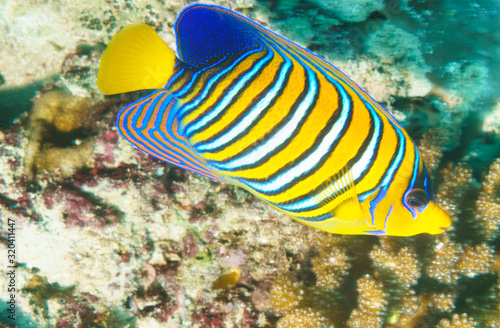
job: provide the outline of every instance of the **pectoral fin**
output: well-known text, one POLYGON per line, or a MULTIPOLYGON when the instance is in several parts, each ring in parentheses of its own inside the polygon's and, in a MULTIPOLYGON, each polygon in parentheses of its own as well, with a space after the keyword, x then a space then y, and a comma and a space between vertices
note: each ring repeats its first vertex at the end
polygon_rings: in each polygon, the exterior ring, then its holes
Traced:
POLYGON ((337 219, 345 221, 353 221, 364 218, 364 212, 359 201, 359 200, 350 166, 347 166, 334 175, 324 183, 321 193, 315 196, 315 199, 324 207, 329 208, 329 212, 337 219))

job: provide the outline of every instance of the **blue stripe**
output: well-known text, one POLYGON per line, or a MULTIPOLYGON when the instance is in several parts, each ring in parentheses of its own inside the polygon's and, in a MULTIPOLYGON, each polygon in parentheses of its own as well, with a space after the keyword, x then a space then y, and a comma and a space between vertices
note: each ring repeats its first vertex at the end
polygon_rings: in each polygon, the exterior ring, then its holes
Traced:
MULTIPOLYGON (((206 71, 218 65, 224 61, 227 57, 226 55, 219 60, 213 64, 202 68, 202 69, 195 71, 191 77, 190 81, 180 90, 174 92, 174 96, 179 97, 183 97, 185 93, 187 93, 192 86, 197 80, 198 76, 205 72, 206 71)), ((171 84, 180 72, 178 73, 172 77, 167 85, 167 89, 171 84)), ((188 66, 184 66, 181 70, 183 72, 186 67, 188 66)))
POLYGON ((271 103, 284 86, 285 80, 286 77, 292 67, 292 63, 288 57, 284 55, 279 49, 275 49, 282 57, 286 61, 279 73, 279 78, 273 87, 247 114, 241 121, 236 124, 224 134, 208 143, 201 143, 196 146, 198 151, 214 151, 226 145, 242 135, 245 130, 254 124, 255 124, 258 117, 271 103))
POLYGON ((370 103, 366 102, 361 98, 366 107, 369 111, 374 125, 374 133, 370 142, 367 148, 361 157, 352 167, 352 172, 355 183, 358 183, 360 178, 365 172, 369 168, 369 164, 373 162, 376 149, 381 139, 382 135, 382 122, 379 115, 375 111, 370 103))
POLYGON ((427 202, 425 205, 418 208, 418 212, 421 213, 426 209, 431 198, 432 193, 429 189, 428 187, 429 179, 424 165, 423 169, 424 177, 424 189, 426 192, 428 196, 427 202))
POLYGON ((295 130, 304 118, 313 102, 318 91, 318 82, 314 72, 307 66, 305 68, 311 82, 309 86, 308 92, 299 106, 292 118, 276 133, 265 141, 258 147, 249 152, 226 163, 212 163, 212 165, 222 170, 235 170, 243 166, 257 162, 263 158, 292 137, 295 130))
MULTIPOLYGON (((119 130, 120 134, 128 140, 133 140, 133 144, 141 145, 145 148, 149 149, 155 156, 160 158, 165 155, 160 152, 158 152, 156 148, 152 148, 152 145, 139 140, 132 134, 128 128, 127 122, 130 122, 133 129, 137 134, 144 136, 144 128, 146 120, 140 121, 140 126, 136 125, 138 123, 137 119, 141 114, 145 106, 148 106, 147 110, 150 111, 152 107, 154 108, 161 97, 164 95, 162 94, 151 100, 151 102, 146 102, 139 107, 133 106, 129 106, 123 109, 121 113, 117 117, 118 121, 123 114, 123 125, 119 125, 117 120, 117 126, 119 126, 119 130), (126 136, 123 132, 127 132, 126 136), (153 106, 151 105, 156 104, 153 106)), ((165 107, 169 104, 173 97, 174 96, 169 95, 161 105, 160 111, 165 111, 165 107)), ((147 97, 153 97, 151 95, 147 97)), ((147 140, 149 138, 143 138, 147 140)))
MULTIPOLYGON (((136 129, 140 129, 142 130, 148 123, 151 119, 151 117, 154 111, 154 109, 162 96, 164 92, 160 91, 155 95, 155 94, 151 95, 152 99, 153 98, 151 102, 146 103, 141 106, 132 119, 136 129), (143 112, 146 105, 147 104, 146 114, 145 114, 143 119, 142 121, 138 121, 139 118, 143 112)), ((173 97, 167 97, 167 99, 171 99, 173 97)), ((163 104, 162 104, 163 107, 167 105, 163 104)))
POLYGON ((339 118, 314 151, 293 167, 270 180, 263 182, 246 181, 247 184, 259 192, 272 192, 283 188, 283 189, 287 188, 287 184, 291 181, 300 177, 315 169, 325 156, 329 156, 331 151, 332 146, 341 135, 342 130, 345 125, 351 109, 351 105, 346 93, 341 87, 340 84, 336 84, 340 91, 343 103, 342 112, 339 118))
MULTIPOLYGON (((345 90, 336 80, 331 82, 336 85, 341 95, 342 103, 342 112, 337 121, 314 152, 303 160, 299 165, 304 165, 314 153, 319 151, 322 147, 328 146, 328 148, 324 150, 322 157, 330 155, 331 147, 338 138, 342 128, 343 128, 351 110, 351 103, 345 90), (328 145, 322 145, 327 141, 328 145), (328 140, 329 136, 331 140, 328 140)), ((314 197, 310 197, 297 202, 279 205, 279 207, 287 211, 295 211, 297 212, 316 208, 318 204, 314 197)), ((291 170, 287 171, 267 183, 278 183, 278 179, 283 180, 283 175, 288 174, 291 170)), ((313 167, 311 167, 306 171, 301 174, 305 174, 316 168, 318 162, 315 162, 313 167)))
MULTIPOLYGON (((330 70, 327 65, 318 64, 323 69, 329 72, 340 80, 349 82, 353 85, 359 87, 365 97, 366 96, 376 104, 379 104, 380 108, 379 108, 389 119, 391 125, 398 135, 400 143, 395 162, 385 171, 385 176, 382 182, 369 191, 362 194, 358 195, 360 202, 362 202, 375 192, 378 188, 386 186, 392 180, 396 170, 400 165, 403 159, 406 144, 406 140, 400 125, 390 112, 388 111, 368 94, 368 93, 364 91, 344 73, 344 76, 340 76, 337 72, 330 70)), ((373 107, 370 103, 365 101, 363 96, 354 88, 351 88, 364 102, 370 110, 374 111, 373 107)), ((321 60, 322 58, 315 54, 299 46, 298 47, 304 50, 308 53, 321 60)), ((340 69, 331 64, 336 69, 340 72, 343 73, 340 69)), ((378 113, 374 115, 378 117, 378 113)), ((356 178, 354 182, 358 182, 356 178)), ((329 76, 326 77, 330 80, 329 76)))
POLYGON ((392 213, 393 209, 393 205, 392 204, 388 212, 388 213, 384 222, 384 229, 386 232, 387 228, 387 223, 389 218, 392 213))
POLYGON ((262 51, 262 46, 260 48, 250 51, 239 57, 234 63, 222 70, 217 74, 212 77, 205 85, 201 95, 195 98, 190 102, 183 104, 183 105, 178 114, 179 122, 180 122, 179 129, 179 134, 184 134, 185 127, 183 123, 184 118, 188 113, 191 109, 195 108, 207 97, 208 93, 211 88, 223 75, 232 70, 239 64, 252 54, 262 51))
MULTIPOLYGON (((355 183, 367 168, 367 164, 370 163, 373 158, 374 152, 377 145, 381 136, 381 121, 379 117, 372 107, 368 104, 367 108, 368 108, 375 125, 374 131, 374 135, 367 149, 359 161, 353 166, 351 170, 353 175, 353 179, 355 183), (366 165, 359 168, 359 169, 355 168, 356 165, 362 166, 359 163, 365 164, 366 165), (368 159, 364 158, 369 155, 368 159)), ((303 199, 297 202, 280 205, 278 206, 288 211, 297 212, 301 212, 305 211, 312 210, 319 207, 315 198, 321 193, 320 191, 317 195, 303 199)), ((344 102, 346 94, 343 88, 338 84, 337 85, 342 94, 344 102)), ((332 83, 336 84, 337 82, 333 80, 332 83)))
MULTIPOLYGON (((178 78, 183 74, 186 69, 186 66, 183 66, 180 70, 171 77, 167 83, 168 84, 164 87, 167 89, 170 89, 171 86, 176 80, 178 78)), ((177 65, 181 62, 179 62, 175 64, 177 65)))
POLYGON ((379 188, 384 187, 382 188, 387 188, 387 186, 393 178, 394 174, 401 164, 403 159, 406 145, 406 140, 403 133, 396 127, 392 123, 392 121, 389 121, 394 128, 398 136, 400 141, 398 150, 397 155, 392 165, 386 170, 385 175, 380 184, 376 186, 371 190, 358 195, 359 200, 362 202, 368 198, 371 195, 379 188))
MULTIPOLYGON (((374 129, 374 134, 365 152, 358 162, 353 165, 352 168, 354 182, 357 183, 359 179, 367 169, 372 160, 377 146, 382 136, 381 121, 379 114, 374 109, 372 104, 366 101, 364 97, 355 89, 351 87, 351 90, 355 92, 361 101, 362 100, 365 106, 369 111, 375 126, 374 129)), ((320 71, 325 72, 325 71, 329 72, 340 80, 346 82, 352 81, 355 84, 352 80, 347 81, 334 72, 329 70, 327 66, 313 62, 302 54, 299 54, 303 59, 320 71)), ((333 79, 327 74, 323 74, 328 81, 334 84, 339 83, 334 79, 333 79)), ((315 57, 319 57, 317 55, 313 54, 315 57)), ((368 93, 364 92, 362 93, 365 95, 368 93)), ((309 53, 312 52, 305 50, 309 53)))
POLYGON ((413 190, 417 176, 418 172, 419 162, 419 156, 420 156, 416 147, 417 146, 414 146, 415 158, 413 171, 412 176, 410 183, 410 184, 403 197, 403 205, 409 210, 412 215, 412 218, 415 220, 417 218, 417 214, 415 209, 408 204, 406 198, 409 192, 413 190))
POLYGON ((371 222, 372 226, 375 226, 375 217, 374 212, 376 208, 376 207, 381 200, 385 198, 388 187, 384 187, 380 189, 379 190, 379 191, 375 199, 374 199, 369 203, 370 205, 369 211, 371 216, 371 222))
POLYGON ((164 91, 159 91, 141 99, 130 106, 125 107, 118 116, 117 123, 121 135, 137 147, 141 146, 149 151, 151 155, 175 165, 184 166, 185 169, 216 180, 221 180, 218 176, 205 172, 205 165, 195 158, 186 153, 175 144, 171 143, 168 136, 161 130, 164 128, 161 124, 164 117, 167 115, 167 134, 188 148, 192 149, 185 141, 175 138, 171 131, 172 123, 175 118, 176 108, 175 104, 167 113, 166 108, 171 102, 174 97, 164 91), (147 128, 149 121, 152 117, 152 113, 162 97, 166 97, 162 102, 158 111, 158 115, 153 118, 153 128, 147 128), (138 119, 145 109, 147 113, 145 119, 139 122, 138 119), (134 105, 146 98, 152 98, 140 106, 134 105), (163 147, 171 151, 173 154, 167 154, 158 147, 163 147), (132 130, 141 138, 136 138, 131 132, 127 125, 130 125, 132 130), (153 135, 156 132, 160 134, 159 138, 153 135), (119 124, 120 120, 125 124, 119 124), (156 142, 159 146, 155 145, 156 142))
POLYGON ((323 221, 327 219, 332 218, 333 215, 329 214, 323 214, 318 216, 312 217, 305 217, 293 216, 298 218, 301 220, 315 222, 323 221))
POLYGON ((268 51, 265 57, 261 58, 255 66, 241 78, 238 82, 224 97, 217 106, 206 115, 200 119, 196 121, 192 121, 187 124, 185 129, 187 138, 190 138, 195 133, 217 118, 220 113, 231 103, 233 99, 240 91, 250 79, 251 79, 261 70, 263 66, 270 62, 274 56, 274 52, 268 51))
MULTIPOLYGON (((364 103, 366 108, 369 110, 372 120, 374 123, 374 134, 366 150, 360 159, 352 167, 353 178, 356 183, 366 170, 373 159, 374 154, 382 135, 382 123, 378 113, 376 113, 372 105, 364 100, 362 96, 358 94, 356 90, 352 89, 364 103)), ((294 203, 282 204, 278 206, 278 207, 291 212, 299 212, 312 210, 318 207, 317 202, 314 195, 294 203)), ((348 97, 343 87, 334 79, 327 74, 323 74, 328 81, 336 86, 340 91, 344 108, 349 108, 345 106, 351 106, 350 103, 347 105, 348 97)), ((323 66, 319 66, 311 61, 307 58, 299 54, 303 59, 323 73, 325 70, 323 66)), ((302 174, 306 174, 317 167, 316 165, 302 174)), ((278 177, 266 183, 271 183, 281 177, 279 175, 278 177)), ((287 183, 292 180, 280 180, 287 183)), ((253 187, 252 182, 244 182, 247 183, 253 187)), ((282 185, 281 188, 285 189, 286 185, 282 185)), ((344 111, 343 115, 346 114, 344 111)))
POLYGON ((373 235, 385 235, 386 233, 386 231, 384 230, 376 230, 372 231, 364 231, 365 233, 373 235))

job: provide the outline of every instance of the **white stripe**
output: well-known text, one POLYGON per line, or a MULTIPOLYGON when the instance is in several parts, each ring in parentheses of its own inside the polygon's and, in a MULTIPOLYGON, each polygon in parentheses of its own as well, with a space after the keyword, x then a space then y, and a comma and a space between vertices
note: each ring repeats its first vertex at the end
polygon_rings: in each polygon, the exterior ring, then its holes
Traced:
POLYGON ((320 143, 318 147, 298 164, 276 177, 266 182, 258 182, 246 181, 245 183, 259 192, 266 193, 276 191, 284 187, 293 180, 309 172, 316 167, 319 161, 330 152, 333 144, 340 136, 342 130, 345 125, 351 109, 351 104, 348 96, 343 88, 339 84, 335 83, 341 95, 342 101, 342 110, 341 115, 320 143))
MULTIPOLYGON (((353 180, 355 181, 360 178, 360 177, 368 165, 373 159, 373 158, 377 144, 377 139, 381 132, 381 120, 374 111, 371 105, 368 105, 367 107, 374 118, 375 126, 374 130, 374 134, 367 148, 359 160, 355 163, 351 169, 353 180)), ((285 210, 294 211, 302 211, 313 206, 317 205, 317 197, 321 194, 321 190, 319 194, 300 201, 284 205, 280 205, 279 207, 285 210)))
POLYGON ((250 72, 246 73, 234 87, 230 91, 217 106, 200 120, 193 124, 188 124, 186 130, 186 135, 190 136, 198 130, 202 128, 214 119, 230 104, 233 99, 245 84, 252 78, 261 70, 262 66, 269 62, 273 57, 273 52, 269 51, 265 57, 260 59, 259 61, 250 72))
POLYGON ((371 105, 366 104, 374 118, 374 124, 375 124, 373 136, 367 148, 360 159, 352 166, 352 171, 354 180, 357 180, 363 173, 367 168, 372 161, 374 156, 380 134, 381 134, 381 122, 380 118, 377 114, 373 109, 371 105))
POLYGON ((307 68, 307 73, 311 82, 309 86, 308 92, 291 119, 283 127, 260 146, 248 153, 227 163, 210 163, 214 166, 222 170, 233 170, 246 165, 252 164, 262 159, 290 138, 306 114, 308 109, 312 104, 317 91, 317 79, 313 71, 307 68))
POLYGON ((270 91, 266 95, 266 96, 259 101, 244 118, 225 133, 211 142, 206 144, 197 145, 196 148, 199 151, 210 151, 216 148, 226 145, 238 137, 249 127, 253 125, 258 116, 266 109, 282 88, 284 84, 286 76, 292 66, 291 62, 287 57, 283 57, 286 61, 279 74, 279 79, 270 91))
MULTIPOLYGON (((241 62, 251 55, 261 50, 262 49, 257 49, 254 51, 250 51, 246 53, 237 59, 234 63, 222 70, 217 74, 210 79, 205 85, 203 91, 201 95, 193 99, 193 101, 186 103, 181 107, 178 115, 183 116, 187 112, 193 108, 199 105, 199 104, 208 94, 208 92, 214 83, 226 73, 231 70, 235 67, 241 62)), ((181 125, 179 128, 179 132, 183 132, 184 126, 180 121, 181 125)))

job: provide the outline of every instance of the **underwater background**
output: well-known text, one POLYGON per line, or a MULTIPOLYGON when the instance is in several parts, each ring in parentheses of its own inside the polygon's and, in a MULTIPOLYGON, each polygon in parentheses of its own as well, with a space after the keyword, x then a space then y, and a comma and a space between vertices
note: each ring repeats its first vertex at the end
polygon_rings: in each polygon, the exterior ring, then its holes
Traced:
POLYGON ((443 234, 408 237, 335 236, 300 224, 238 187, 217 183, 142 154, 120 137, 114 125, 116 113, 127 104, 141 96, 141 92, 104 97, 96 87, 98 62, 111 36, 127 23, 142 21, 152 25, 172 50, 176 47, 172 27, 179 12, 193 1, 92 0, 71 2, 44 0, 0 0, 0 274, 0 327, 410 327, 500 327, 500 5, 498 1, 323 0, 281 1, 234 0, 208 1, 236 10, 328 59, 393 112, 418 145, 433 180, 437 201, 453 219, 452 227, 443 234), (15 230, 16 270, 16 321, 9 318, 8 248, 15 230))

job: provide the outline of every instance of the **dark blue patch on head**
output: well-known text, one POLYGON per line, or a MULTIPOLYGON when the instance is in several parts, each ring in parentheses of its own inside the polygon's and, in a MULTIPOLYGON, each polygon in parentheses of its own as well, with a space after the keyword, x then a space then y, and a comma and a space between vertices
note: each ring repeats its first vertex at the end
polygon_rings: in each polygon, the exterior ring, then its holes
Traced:
POLYGON ((180 14, 175 25, 178 52, 181 60, 185 63, 192 66, 200 66, 212 63, 222 57, 238 54, 259 47, 260 42, 257 37, 254 28, 247 19, 234 12, 218 6, 210 5, 196 4, 185 8, 180 14))

